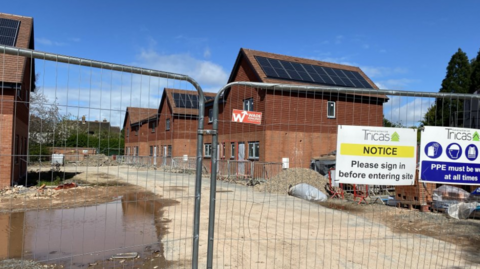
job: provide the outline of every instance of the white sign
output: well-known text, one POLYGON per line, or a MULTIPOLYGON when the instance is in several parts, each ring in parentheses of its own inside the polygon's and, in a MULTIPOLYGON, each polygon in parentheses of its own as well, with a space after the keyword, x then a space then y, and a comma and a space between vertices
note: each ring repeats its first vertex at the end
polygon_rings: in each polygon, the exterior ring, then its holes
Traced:
POLYGON ((454 184, 480 185, 480 160, 479 156, 480 140, 479 136, 480 130, 450 127, 434 127, 426 126, 421 137, 420 160, 420 177, 422 181, 435 183, 454 184))
POLYGON ((416 166, 416 150, 417 130, 406 128, 393 128, 362 126, 354 126, 338 125, 336 165, 336 174, 335 179, 340 183, 378 185, 414 185, 416 166))

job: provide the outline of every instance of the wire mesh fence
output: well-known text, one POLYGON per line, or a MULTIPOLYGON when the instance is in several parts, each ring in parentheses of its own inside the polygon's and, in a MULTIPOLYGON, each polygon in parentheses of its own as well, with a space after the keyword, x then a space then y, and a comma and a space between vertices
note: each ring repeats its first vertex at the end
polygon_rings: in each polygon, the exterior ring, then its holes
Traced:
POLYGON ((197 161, 201 163, 203 158, 188 157, 186 162, 173 156, 197 156, 198 130, 203 128, 199 121, 199 111, 203 111, 203 93, 196 82, 184 75, 108 63, 23 49, 1 46, 0 51, 0 140, 2 145, 0 155, 0 254, 1 266, 16 266, 23 269, 33 266, 64 268, 139 268, 196 267, 195 256, 198 251, 198 234, 199 214, 194 210, 199 204, 200 189, 195 171, 197 161))
MULTIPOLYGON (((245 268, 332 268, 420 268, 478 267, 478 248, 479 211, 478 196, 473 195, 477 184, 449 185, 455 188, 438 194, 442 184, 419 181, 419 165, 412 185, 376 185, 339 183, 336 179, 337 142, 339 126, 386 127, 413 129, 418 135, 415 143, 418 149, 410 158, 420 165, 421 137, 424 127, 441 126, 479 128, 468 124, 480 114, 458 104, 479 102, 477 97, 463 95, 437 96, 426 93, 376 90, 366 91, 343 88, 300 86, 236 82, 225 87, 218 95, 215 104, 207 104, 207 109, 213 109, 213 129, 218 131, 217 137, 206 138, 204 148, 213 147, 212 156, 218 156, 218 169, 213 168, 211 184, 217 189, 211 192, 209 243, 207 268, 218 268, 226 266, 245 268), (244 184, 243 180, 225 181, 225 177, 255 178, 257 166, 273 162, 276 168, 274 173, 266 172, 253 184, 244 184), (466 217, 455 219, 443 207, 447 204, 468 204, 466 217), (242 122, 241 116, 250 112, 261 113, 261 120, 253 123, 242 122), (223 160, 221 156, 233 156, 231 161, 223 160)), ((391 162, 383 162, 374 158, 357 156, 357 162, 379 164, 373 176, 392 175, 400 170, 391 162)), ((359 138, 348 143, 361 143, 359 138)))
MULTIPOLYGON (((418 167, 411 185, 351 183, 340 183, 337 178, 339 126, 389 127, 414 131, 418 134, 413 159, 420 164, 422 154, 433 157, 440 151, 438 145, 426 146, 420 143, 425 127, 448 126, 456 133, 464 128, 478 129, 478 96, 254 83, 238 82, 226 87, 218 95, 207 92, 202 100, 200 87, 186 76, 59 55, 0 47, 0 85, 2 89, 0 132, 2 147, 0 166, 0 259, 10 262, 20 261, 20 268, 31 266, 33 261, 49 266, 68 268, 180 268, 188 267, 228 268, 382 268, 386 267, 423 268, 478 267, 479 224, 478 197, 475 193, 476 184, 448 184, 418 181, 423 173, 418 167), (209 207, 200 205, 202 185, 211 191, 209 207), (250 124, 241 122, 250 112, 253 116, 250 124)), ((355 163, 378 164, 378 178, 385 174, 394 179, 398 169, 392 162, 368 161, 359 156, 355 163)), ((468 146, 461 155, 470 161, 466 169, 475 168, 478 163, 476 147, 468 146)), ((459 155, 459 149, 448 147, 443 151, 450 156, 459 155)), ((478 142, 478 134, 471 137, 472 145, 478 142)))

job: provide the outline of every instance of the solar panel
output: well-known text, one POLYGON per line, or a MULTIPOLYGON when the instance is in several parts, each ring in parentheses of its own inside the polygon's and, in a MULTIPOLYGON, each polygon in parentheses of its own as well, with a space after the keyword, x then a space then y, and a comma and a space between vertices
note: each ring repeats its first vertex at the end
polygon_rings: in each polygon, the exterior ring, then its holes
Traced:
POLYGON ((254 56, 267 77, 304 82, 337 86, 363 88, 373 88, 359 72, 335 68, 325 67, 315 65, 305 64, 256 56, 254 56))
MULTIPOLYGON (((198 95, 191 94, 177 93, 172 93, 176 108, 180 108, 197 109, 199 108, 199 102, 198 95)), ((206 101, 211 100, 215 97, 209 96, 205 96, 206 101)))
POLYGON ((0 44, 3 45, 11 46, 15 46, 16 40, 18 33, 20 22, 21 21, 12 20, 10 19, 0 18, 0 44))

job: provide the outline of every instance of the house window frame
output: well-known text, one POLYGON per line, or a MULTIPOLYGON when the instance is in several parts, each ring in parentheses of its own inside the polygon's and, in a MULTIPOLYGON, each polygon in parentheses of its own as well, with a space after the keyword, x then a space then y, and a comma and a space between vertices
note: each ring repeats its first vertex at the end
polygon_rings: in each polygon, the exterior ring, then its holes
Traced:
POLYGON ((213 109, 209 109, 208 114, 208 123, 213 123, 213 109))
POLYGON ((166 130, 169 131, 170 129, 170 118, 166 119, 166 130))
POLYGON ((336 102, 334 101, 327 101, 327 118, 334 119, 336 118, 336 102), (333 103, 333 114, 331 113, 330 108, 333 103))
POLYGON ((243 110, 246 111, 254 111, 254 101, 253 97, 245 99, 243 101, 243 110))
POLYGON ((204 146, 204 157, 206 157, 211 158, 212 154, 212 144, 210 143, 205 143, 204 146))
POLYGON ((167 145, 167 157, 172 157, 172 145, 167 145))
POLYGON ((154 133, 155 133, 156 127, 156 122, 155 121, 151 123, 151 130, 152 128, 151 132, 154 133))
POLYGON ((253 160, 258 160, 260 153, 259 155, 260 150, 259 141, 249 141, 248 144, 248 159, 253 160), (254 145, 253 146, 253 147, 250 146, 254 145))
POLYGON ((231 142, 230 149, 231 152, 230 157, 231 159, 235 159, 235 151, 236 147, 235 142, 231 142))

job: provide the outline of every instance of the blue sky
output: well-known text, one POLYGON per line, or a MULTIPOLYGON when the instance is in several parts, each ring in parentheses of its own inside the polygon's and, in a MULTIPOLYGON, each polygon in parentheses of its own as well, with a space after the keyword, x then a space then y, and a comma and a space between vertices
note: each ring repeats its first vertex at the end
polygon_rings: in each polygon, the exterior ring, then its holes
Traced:
POLYGON ((271 1, 64 1, 17 1, 3 2, 1 12, 34 17, 36 49, 43 51, 187 74, 199 81, 206 91, 216 91, 225 84, 241 47, 288 55, 359 66, 380 88, 417 91, 438 91, 450 58, 460 47, 471 58, 475 57, 480 48, 480 37, 478 33, 480 1, 316 1, 289 2, 271 1))

